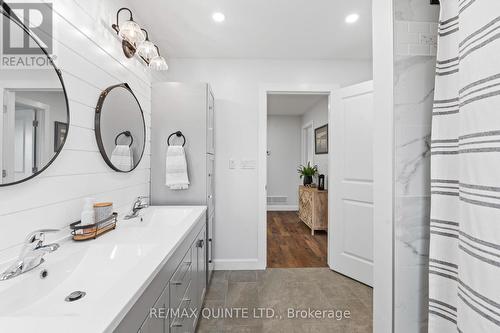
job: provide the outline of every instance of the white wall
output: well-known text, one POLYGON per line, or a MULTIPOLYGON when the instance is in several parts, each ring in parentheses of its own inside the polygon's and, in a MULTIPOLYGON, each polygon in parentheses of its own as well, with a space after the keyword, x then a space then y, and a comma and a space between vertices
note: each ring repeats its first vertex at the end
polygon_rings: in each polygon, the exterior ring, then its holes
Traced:
MULTIPOLYGON (((122 213, 128 208, 135 196, 149 194, 149 170, 150 85, 151 79, 144 66, 134 59, 126 59, 122 53, 120 43, 110 27, 118 8, 130 4, 125 1, 109 1, 89 0, 83 1, 68 0, 54 2, 54 12, 57 63, 62 71, 68 94, 71 114, 69 136, 62 152, 52 166, 38 177, 18 185, 0 188, 0 261, 18 254, 19 245, 24 239, 27 233, 40 228, 61 228, 79 219, 83 198, 91 196, 100 200, 113 201, 116 209, 122 213), (94 133, 94 109, 100 93, 105 87, 122 82, 128 82, 136 94, 144 110, 148 132, 148 141, 145 155, 139 167, 130 174, 116 173, 107 166, 101 157, 96 144, 94 133)), ((52 237, 61 237, 62 233, 52 237)))
POLYGON ((170 59, 168 77, 169 81, 203 81, 211 83, 216 101, 216 185, 217 197, 216 210, 217 218, 215 232, 216 241, 214 254, 216 259, 216 267, 220 269, 247 268, 257 267, 258 249, 258 169, 228 169, 229 158, 258 160, 258 128, 259 88, 264 84, 276 83, 281 84, 303 84, 306 90, 308 84, 338 84, 343 86, 372 79, 371 61, 305 61, 221 59, 170 59))
MULTIPOLYGON (((267 146, 270 153, 267 159, 267 190, 268 196, 288 196, 287 202, 276 205, 285 206, 289 209, 297 209, 298 203, 298 186, 300 183, 300 179, 296 170, 301 161, 301 116, 268 116, 267 131, 267 146)), ((273 205, 268 205, 268 209, 273 207, 273 205)))
MULTIPOLYGON (((313 122, 314 129, 322 126, 328 124, 328 96, 325 96, 302 116, 302 127, 308 123, 313 122)), ((318 174, 325 174, 325 187, 327 187, 328 181, 328 158, 329 154, 317 154, 314 152, 313 156, 314 160, 314 164, 318 166, 318 174)))

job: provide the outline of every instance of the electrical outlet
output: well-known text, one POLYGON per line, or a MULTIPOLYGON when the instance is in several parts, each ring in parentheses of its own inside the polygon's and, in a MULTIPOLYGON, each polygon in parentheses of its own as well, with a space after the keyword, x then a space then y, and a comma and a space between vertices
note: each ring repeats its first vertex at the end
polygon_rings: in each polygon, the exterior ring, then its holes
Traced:
POLYGON ((437 45, 437 35, 428 33, 421 33, 420 36, 420 44, 431 45, 437 45))

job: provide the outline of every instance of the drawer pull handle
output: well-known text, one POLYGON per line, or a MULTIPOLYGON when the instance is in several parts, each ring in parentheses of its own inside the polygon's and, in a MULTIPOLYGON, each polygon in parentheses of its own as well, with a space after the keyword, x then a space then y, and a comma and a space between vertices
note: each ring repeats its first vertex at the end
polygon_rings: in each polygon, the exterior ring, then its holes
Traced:
POLYGON ((183 285, 183 282, 181 281, 172 281, 171 283, 174 285, 181 286, 179 285, 183 285))
POLYGON ((182 302, 191 302, 191 299, 189 298, 183 298, 182 302))
POLYGON ((171 327, 175 327, 180 328, 178 327, 183 327, 183 325, 184 324, 175 322, 173 323, 172 323, 171 327))

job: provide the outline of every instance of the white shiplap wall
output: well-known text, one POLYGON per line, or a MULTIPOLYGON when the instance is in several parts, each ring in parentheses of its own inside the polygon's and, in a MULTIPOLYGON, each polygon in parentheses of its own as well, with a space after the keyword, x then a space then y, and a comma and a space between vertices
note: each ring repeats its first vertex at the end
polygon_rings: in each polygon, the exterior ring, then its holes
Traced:
MULTIPOLYGON (((117 9, 123 6, 131 6, 127 1, 115 0, 54 0, 55 49, 56 63, 62 71, 68 95, 71 115, 69 135, 63 150, 56 161, 41 175, 22 184, 0 188, 0 262, 17 254, 20 244, 28 232, 41 228, 62 228, 79 219, 83 198, 91 196, 101 201, 114 201, 115 211, 124 212, 129 209, 134 198, 139 195, 149 195, 150 165, 151 78, 145 66, 135 59, 126 59, 121 50, 121 45, 110 25, 115 19, 117 9), (114 172, 104 162, 97 148, 94 132, 94 108, 101 91, 112 84, 128 82, 139 100, 144 112, 147 130, 146 150, 143 159, 137 169, 127 174, 114 172)), ((64 232, 51 237, 60 237, 68 232, 67 227, 64 232)))

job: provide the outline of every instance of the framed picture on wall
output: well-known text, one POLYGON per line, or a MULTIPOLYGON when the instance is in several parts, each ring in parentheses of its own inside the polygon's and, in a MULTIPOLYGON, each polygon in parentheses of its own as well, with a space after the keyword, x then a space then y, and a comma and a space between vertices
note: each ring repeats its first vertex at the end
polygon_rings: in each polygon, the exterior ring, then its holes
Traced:
POLYGON ((328 152, 328 124, 324 125, 315 129, 315 154, 327 154, 328 152))
POLYGON ((55 121, 54 124, 54 151, 57 152, 64 142, 68 128, 68 124, 66 123, 55 121))

